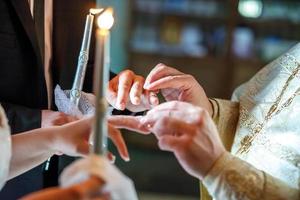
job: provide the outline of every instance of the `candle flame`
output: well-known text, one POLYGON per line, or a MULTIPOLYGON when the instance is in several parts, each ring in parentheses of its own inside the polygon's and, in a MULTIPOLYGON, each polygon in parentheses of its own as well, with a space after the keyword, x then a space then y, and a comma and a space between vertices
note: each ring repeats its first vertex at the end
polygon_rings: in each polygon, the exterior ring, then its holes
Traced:
POLYGON ((96 15, 101 13, 103 10, 102 8, 98 9, 96 8, 92 8, 89 10, 90 14, 96 15))
POLYGON ((100 29, 107 30, 111 29, 111 27, 112 27, 114 23, 113 10, 112 8, 109 8, 105 10, 98 18, 97 22, 100 29))

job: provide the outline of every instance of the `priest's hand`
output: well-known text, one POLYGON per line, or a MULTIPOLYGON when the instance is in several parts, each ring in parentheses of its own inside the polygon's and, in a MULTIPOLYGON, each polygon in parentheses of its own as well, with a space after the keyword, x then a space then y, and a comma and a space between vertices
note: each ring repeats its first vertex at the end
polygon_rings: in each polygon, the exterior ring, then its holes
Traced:
MULTIPOLYGON (((91 132, 92 128, 92 124, 93 118, 87 118, 61 126, 53 128, 52 134, 50 140, 52 143, 51 145, 52 151, 59 155, 64 154, 71 156, 86 156, 89 152, 89 139, 91 132)), ((109 123, 108 125, 109 131, 108 137, 110 138, 117 148, 119 153, 123 160, 129 161, 129 157, 128 150, 122 135, 119 130, 109 123)), ((114 121, 115 124, 121 124, 125 122, 118 122, 123 120, 119 119, 114 121)), ((112 154, 108 154, 109 158, 112 159, 112 154)))
POLYGON ((204 90, 192 75, 185 74, 171 67, 167 66, 163 64, 158 64, 149 74, 145 80, 144 89, 151 91, 155 91, 160 90, 166 101, 174 101, 174 100, 187 102, 192 104, 198 106, 202 107, 209 112, 210 115, 212 115, 212 107, 204 90))
POLYGON ((144 123, 144 127, 148 127, 150 132, 154 133, 157 138, 160 149, 167 151, 173 152, 181 165, 189 174, 201 180, 204 178, 215 162, 225 151, 225 149, 220 139, 216 128, 207 111, 203 109, 184 102, 173 101, 161 104, 150 111, 140 120, 144 123))
POLYGON ((58 126, 71 122, 78 120, 76 117, 71 116, 64 113, 50 110, 42 110, 41 116, 41 127, 43 128, 53 126, 58 126))
POLYGON ((137 75, 133 72, 129 70, 125 70, 120 73, 109 82, 108 90, 107 99, 110 104, 117 109, 122 110, 127 109, 133 112, 139 112, 151 109, 154 106, 158 105, 159 101, 155 92, 150 92, 143 89, 143 86, 145 81, 143 77, 137 75))

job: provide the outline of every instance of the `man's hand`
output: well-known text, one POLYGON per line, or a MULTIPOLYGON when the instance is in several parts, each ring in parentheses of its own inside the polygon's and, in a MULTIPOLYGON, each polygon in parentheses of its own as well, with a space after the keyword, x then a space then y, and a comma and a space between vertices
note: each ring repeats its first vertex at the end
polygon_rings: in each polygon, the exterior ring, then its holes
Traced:
POLYGON ((167 151, 173 152, 181 165, 189 174, 201 180, 204 178, 215 162, 225 151, 225 149, 220 139, 216 128, 207 111, 199 107, 194 106, 188 103, 174 101, 161 104, 150 111, 143 117, 142 122, 150 131, 154 133, 158 140, 160 149, 167 151))
POLYGON ((212 115, 212 107, 203 89, 195 79, 193 76, 183 73, 173 68, 167 66, 163 64, 158 64, 149 74, 146 79, 144 86, 144 89, 151 91, 155 91, 160 90, 166 101, 174 101, 174 100, 187 102, 192 104, 198 106, 202 107, 209 112, 210 115, 212 115))
POLYGON ((143 89, 143 86, 145 81, 143 77, 135 74, 131 70, 126 70, 120 73, 109 82, 107 99, 110 104, 114 107, 120 110, 124 110, 126 108, 133 112, 139 112, 151 109, 154 106, 158 105, 159 101, 155 92, 150 92, 143 89))
POLYGON ((49 110, 42 110, 42 118, 41 127, 43 128, 53 126, 57 126, 64 125, 64 124, 78 120, 77 118, 63 113, 62 112, 58 112, 49 110))

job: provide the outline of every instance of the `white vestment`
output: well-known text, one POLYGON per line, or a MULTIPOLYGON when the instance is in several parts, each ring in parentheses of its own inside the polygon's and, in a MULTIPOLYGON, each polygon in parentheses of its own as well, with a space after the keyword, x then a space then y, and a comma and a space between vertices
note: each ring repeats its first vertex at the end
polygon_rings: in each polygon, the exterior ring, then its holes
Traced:
POLYGON ((238 88, 233 95, 232 102, 220 100, 215 100, 211 101, 218 118, 214 118, 220 132, 220 136, 225 142, 225 146, 232 151, 221 156, 208 173, 204 179, 203 182, 212 197, 216 199, 228 199, 237 200, 244 199, 257 200, 266 199, 270 200, 285 199, 300 199, 299 193, 300 179, 300 43, 286 53, 262 69, 250 80, 238 88), (234 127, 232 133, 226 129, 231 126, 234 127), (231 138, 231 142, 226 141, 226 137, 231 138), (237 117, 231 119, 232 115, 237 117))
POLYGON ((266 66, 259 72, 248 82, 236 90, 233 96, 233 101, 240 101, 240 112, 239 121, 233 145, 231 152, 256 167, 283 181, 292 187, 299 188, 300 180, 300 87, 300 43, 285 54, 266 66), (237 152, 241 145, 241 140, 247 136, 253 137, 255 130, 261 130, 253 140, 252 144, 249 148, 249 152, 241 154, 237 152), (275 111, 270 115, 270 120, 265 120, 272 105, 275 111), (281 92, 282 94, 281 100, 279 100, 281 92), (278 105, 273 106, 277 102, 278 105), (289 83, 286 82, 290 79, 289 83))

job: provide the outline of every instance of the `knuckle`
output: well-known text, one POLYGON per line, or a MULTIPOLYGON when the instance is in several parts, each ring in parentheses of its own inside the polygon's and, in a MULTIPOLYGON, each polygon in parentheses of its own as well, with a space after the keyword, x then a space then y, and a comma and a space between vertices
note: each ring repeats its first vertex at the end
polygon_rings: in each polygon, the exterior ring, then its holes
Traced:
POLYGON ((144 77, 139 75, 135 75, 135 79, 138 81, 144 81, 144 77))
POLYGON ((125 90, 129 90, 131 86, 130 84, 126 82, 127 83, 123 83, 121 87, 125 90))
POLYGON ((132 87, 134 89, 142 89, 142 85, 144 85, 140 82, 135 82, 132 87))
POLYGON ((161 119, 161 123, 167 125, 169 125, 169 116, 163 116, 161 119))
POLYGON ((128 69, 127 69, 123 71, 123 75, 124 74, 128 76, 134 76, 134 72, 128 69))
POLYGON ((186 78, 191 80, 195 80, 194 76, 190 74, 185 74, 185 76, 186 78))
POLYGON ((198 123, 201 125, 204 123, 206 115, 207 115, 207 111, 202 108, 199 108, 198 114, 197 119, 198 117, 198 123))
POLYGON ((160 64, 157 64, 155 68, 158 70, 163 70, 167 68, 168 67, 164 64, 162 63, 158 63, 160 64))

